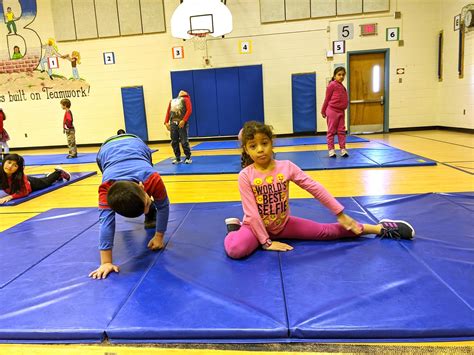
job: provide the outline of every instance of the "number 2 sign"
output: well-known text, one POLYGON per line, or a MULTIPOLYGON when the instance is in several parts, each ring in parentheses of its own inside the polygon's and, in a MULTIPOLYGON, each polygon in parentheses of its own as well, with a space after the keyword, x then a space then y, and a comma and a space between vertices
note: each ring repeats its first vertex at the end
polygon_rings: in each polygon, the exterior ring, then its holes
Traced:
POLYGON ((115 64, 115 59, 114 52, 105 52, 103 53, 104 63, 106 65, 115 64))

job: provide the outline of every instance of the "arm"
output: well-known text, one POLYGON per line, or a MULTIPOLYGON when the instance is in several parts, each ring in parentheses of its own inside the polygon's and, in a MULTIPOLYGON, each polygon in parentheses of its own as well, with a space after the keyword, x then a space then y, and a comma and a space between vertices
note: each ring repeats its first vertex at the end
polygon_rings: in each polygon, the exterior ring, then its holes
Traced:
POLYGON ((254 234, 257 238, 260 244, 264 245, 270 240, 269 236, 262 219, 258 211, 258 207, 252 189, 251 183, 245 171, 241 171, 238 178, 239 187, 242 203, 243 210, 245 215, 245 218, 248 223, 254 234))
POLYGON ((326 117, 326 110, 328 106, 330 100, 334 91, 334 87, 331 82, 328 86, 326 92, 325 100, 322 107, 321 112, 322 115, 325 119, 326 117))
POLYGON ((187 122, 189 118, 192 113, 192 104, 189 96, 187 96, 184 98, 186 109, 186 113, 184 117, 183 116, 183 120, 185 123, 187 122))
MULTIPOLYGON (((6 197, 9 197, 8 201, 5 201, 4 203, 9 201, 13 199, 16 199, 28 196, 32 191, 31 186, 27 178, 26 174, 23 175, 23 180, 22 182, 20 191, 15 192, 6 197)), ((5 192, 9 193, 10 189, 9 191, 5 192)))
POLYGON ((157 250, 163 248, 164 244, 163 240, 165 232, 166 232, 169 218, 169 201, 166 189, 161 176, 157 173, 153 173, 144 183, 145 190, 149 195, 153 197, 156 210, 157 211, 156 220, 155 234, 148 244, 148 247, 153 250, 157 250))

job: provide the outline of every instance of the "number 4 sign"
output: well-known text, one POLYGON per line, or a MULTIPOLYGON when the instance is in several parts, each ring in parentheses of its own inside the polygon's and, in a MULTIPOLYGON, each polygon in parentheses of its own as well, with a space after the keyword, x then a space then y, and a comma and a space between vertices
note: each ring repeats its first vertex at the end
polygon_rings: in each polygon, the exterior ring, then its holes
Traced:
POLYGON ((57 57, 48 57, 48 68, 51 69, 55 69, 59 68, 59 64, 58 59, 57 57))
POLYGON ((399 39, 399 28, 397 27, 395 28, 387 28, 386 31, 386 41, 398 41, 399 39))
POLYGON ((240 54, 248 54, 252 53, 252 42, 248 40, 246 41, 239 41, 239 48, 240 54))
POLYGON ((333 41, 333 53, 336 54, 341 54, 345 53, 345 41, 333 41))
POLYGON ((172 53, 173 59, 180 59, 184 58, 184 50, 183 46, 179 46, 175 47, 172 47, 172 53))

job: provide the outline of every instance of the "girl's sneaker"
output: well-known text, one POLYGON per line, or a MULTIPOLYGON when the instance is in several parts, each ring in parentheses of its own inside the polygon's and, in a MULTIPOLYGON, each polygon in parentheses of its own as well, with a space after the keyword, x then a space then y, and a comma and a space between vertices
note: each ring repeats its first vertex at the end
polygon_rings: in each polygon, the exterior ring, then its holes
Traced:
POLYGON ((56 165, 55 170, 60 172, 60 176, 59 179, 63 179, 64 180, 69 181, 71 177, 70 173, 63 169, 59 166, 57 166, 56 165))
POLYGON ((414 229, 408 222, 401 220, 394 220, 384 219, 379 222, 382 226, 382 231, 378 236, 382 238, 387 237, 398 240, 403 239, 410 240, 414 239, 415 233, 414 229))
POLYGON ((237 218, 226 218, 225 221, 227 229, 227 233, 228 233, 239 230, 241 226, 241 221, 237 218))
POLYGON ((330 149, 332 150, 329 150, 328 154, 330 158, 336 158, 336 154, 334 149, 330 149))
POLYGON ((343 157, 349 157, 349 155, 346 149, 341 149, 340 152, 340 156, 343 157))

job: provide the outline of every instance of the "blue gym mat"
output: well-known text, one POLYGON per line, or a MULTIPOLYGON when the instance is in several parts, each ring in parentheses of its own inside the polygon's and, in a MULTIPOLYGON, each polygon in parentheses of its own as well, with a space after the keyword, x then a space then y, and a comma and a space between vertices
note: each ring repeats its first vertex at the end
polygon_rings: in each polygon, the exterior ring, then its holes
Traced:
MULTIPOLYGON (((71 177, 70 181, 59 181, 54 183, 54 184, 47 188, 30 193, 29 195, 25 197, 12 200, 4 204, 0 204, 0 207, 5 206, 12 206, 17 205, 30 200, 34 198, 47 193, 63 187, 97 174, 94 170, 93 172, 80 172, 70 173, 71 177)), ((7 194, 2 190, 0 190, 0 197, 7 194)), ((45 175, 38 175, 32 174, 31 176, 41 177, 45 175)))
MULTIPOLYGON (((384 167, 427 166, 436 165, 436 162, 426 158, 401 150, 387 146, 375 149, 367 148, 357 148, 349 150, 350 157, 346 158, 329 158, 326 150, 317 151, 281 152, 276 153, 276 159, 281 160, 290 160, 304 170, 319 170, 384 167)), ((171 164, 172 158, 166 159, 154 165, 155 169, 162 175, 177 175, 210 174, 239 173, 241 169, 241 155, 210 155, 206 156, 192 156, 193 164, 179 164, 175 165, 171 164)))
MULTIPOLYGON (((313 136, 309 137, 301 137, 279 138, 274 139, 273 147, 299 146, 302 145, 316 145, 327 144, 326 136, 313 136)), ((226 140, 224 141, 209 141, 200 143, 192 147, 192 151, 212 150, 233 149, 240 149, 240 142, 237 140, 226 140)), ((346 143, 352 143, 369 142, 369 140, 355 136, 346 136, 346 143)), ((335 137, 335 144, 339 143, 337 137, 335 137)))
MULTIPOLYGON (((97 153, 78 153, 77 158, 69 159, 66 158, 67 154, 54 154, 32 155, 22 155, 25 160, 25 166, 51 165, 70 164, 75 164, 96 163, 97 153)), ((156 153, 157 148, 151 151, 156 153)))
MULTIPOLYGON (((474 205, 474 193, 456 193, 339 198, 348 214, 362 222, 374 222, 382 218, 409 219, 418 235, 414 242, 375 238, 360 238, 329 242, 288 241, 295 249, 285 254, 260 250, 243 260, 231 260, 224 253, 225 218, 242 215, 241 203, 172 204, 165 251, 156 253, 148 251, 145 246, 153 231, 144 231, 141 219, 118 219, 114 259, 121 267, 121 272, 101 281, 88 279, 87 274, 98 265, 99 257, 97 249, 98 228, 93 209, 57 209, 49 211, 0 234, 0 258, 8 270, 0 290, 0 342, 99 342, 105 335, 113 342, 230 342, 409 341, 474 340, 474 247, 472 209, 474 205), (49 241, 36 256, 34 247, 43 237, 49 241), (15 264, 20 257, 31 263, 17 268, 15 264), (22 252, 26 244, 31 252, 22 252), (26 227, 31 233, 20 234, 26 227), (60 232, 47 234, 44 230, 60 232)), ((299 199, 290 201, 292 214, 325 222, 334 222, 334 217, 313 199, 299 199)))

